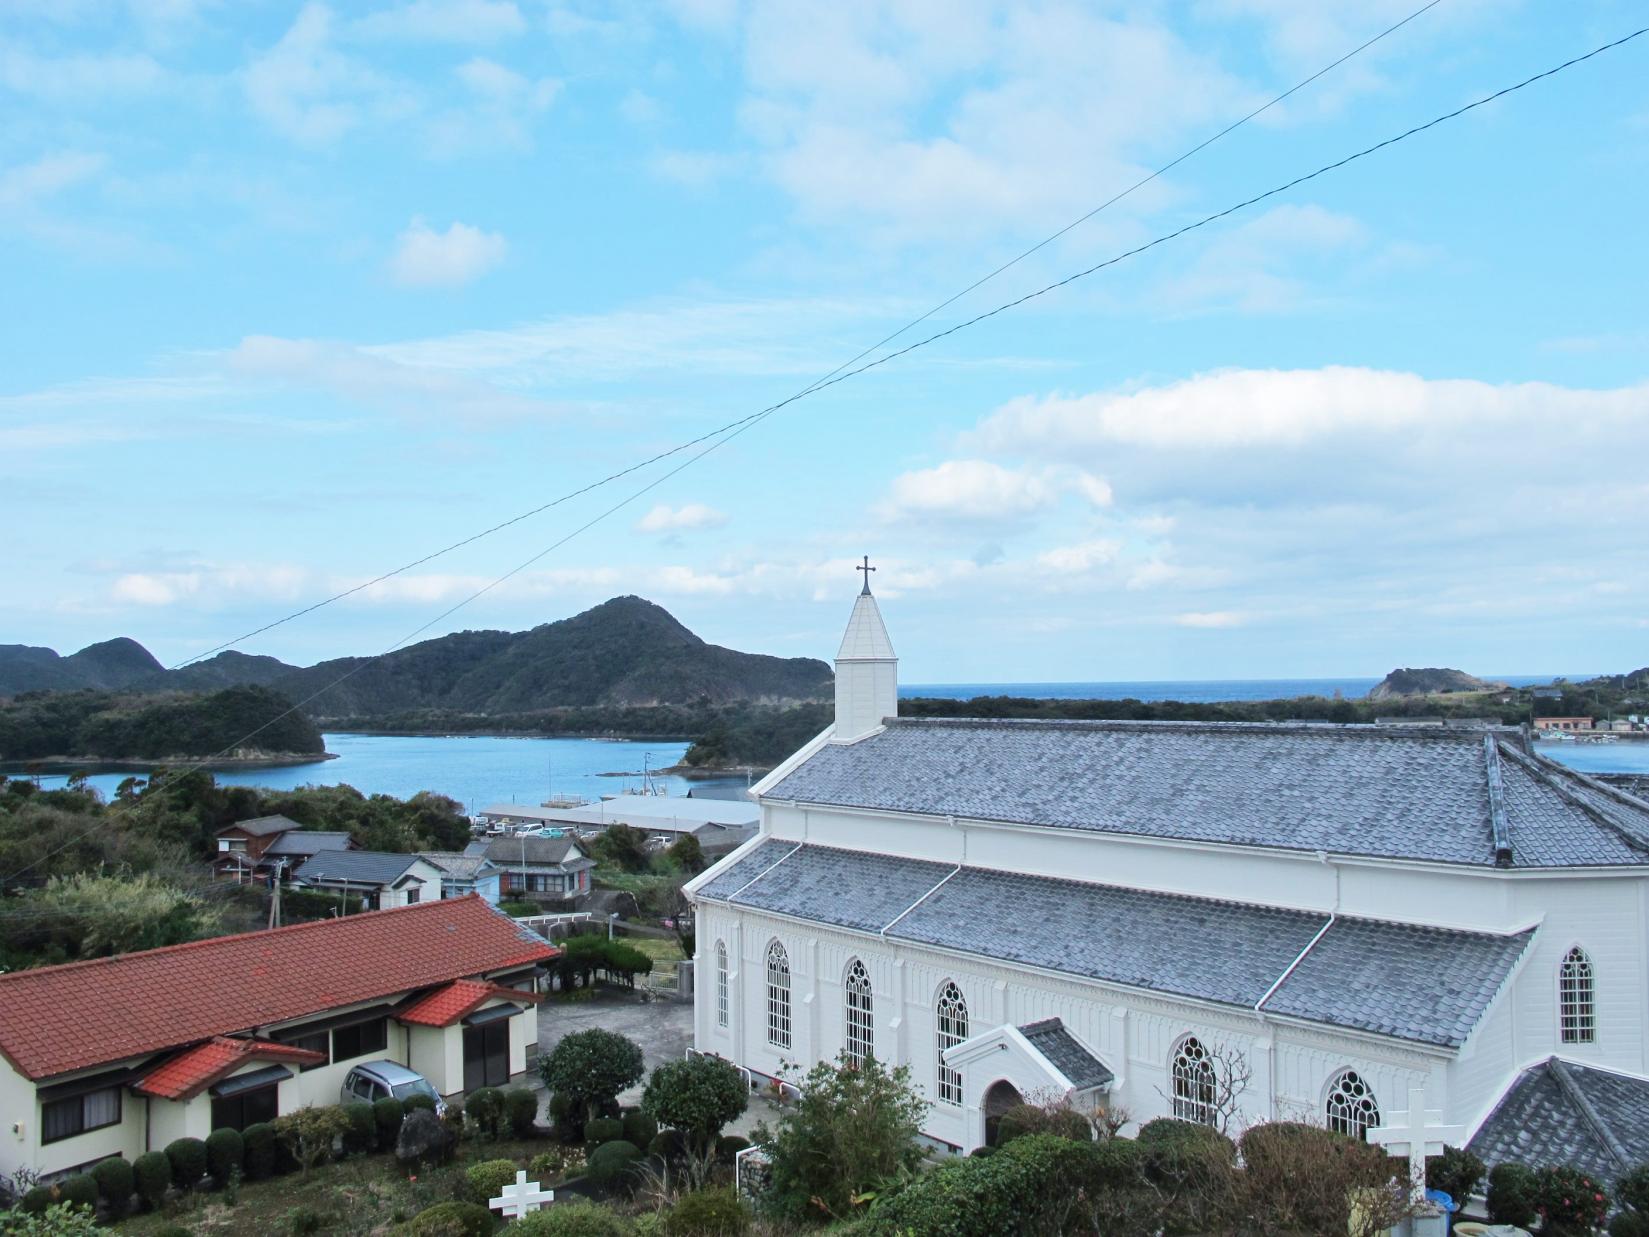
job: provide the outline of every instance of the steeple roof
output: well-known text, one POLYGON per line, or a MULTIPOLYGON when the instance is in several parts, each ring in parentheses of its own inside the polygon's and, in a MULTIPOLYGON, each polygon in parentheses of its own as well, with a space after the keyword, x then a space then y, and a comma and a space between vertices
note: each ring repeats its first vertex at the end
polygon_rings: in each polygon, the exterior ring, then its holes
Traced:
POLYGON ((837 660, 895 660, 896 656, 878 607, 872 594, 867 590, 858 595, 837 656, 837 660))

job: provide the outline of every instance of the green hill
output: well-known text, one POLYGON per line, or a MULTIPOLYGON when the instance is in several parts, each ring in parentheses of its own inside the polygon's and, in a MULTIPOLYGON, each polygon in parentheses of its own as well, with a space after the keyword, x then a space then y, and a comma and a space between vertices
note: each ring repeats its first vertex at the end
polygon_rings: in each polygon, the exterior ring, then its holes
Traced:
POLYGON ((260 686, 240 686, 205 695, 143 695, 89 691, 29 693, 0 705, 0 762, 41 760, 55 757, 144 760, 215 755, 234 748, 233 755, 251 757, 323 753, 325 746, 317 726, 280 695, 260 686))

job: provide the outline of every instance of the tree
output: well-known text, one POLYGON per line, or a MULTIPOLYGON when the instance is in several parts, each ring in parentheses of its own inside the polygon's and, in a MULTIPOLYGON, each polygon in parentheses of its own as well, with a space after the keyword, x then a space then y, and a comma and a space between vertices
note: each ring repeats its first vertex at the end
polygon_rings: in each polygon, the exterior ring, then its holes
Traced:
POLYGON ((687 875, 695 875, 703 871, 706 866, 706 860, 701 846, 697 838, 691 834, 684 834, 667 848, 667 856, 687 875))
POLYGON ((539 1059, 539 1073, 551 1094, 565 1097, 577 1109, 582 1108, 586 1118, 597 1115, 601 1108, 614 1102, 619 1093, 638 1082, 644 1076, 644 1062, 641 1049, 627 1037, 599 1028, 566 1035, 548 1054, 539 1059))
POLYGON ((85 874, 53 878, 43 887, 15 900, 11 913, 16 917, 7 934, 7 953, 19 961, 54 962, 109 956, 121 952, 172 945, 215 934, 220 928, 220 917, 203 899, 148 872, 135 876, 85 874))
POLYGON ((349 1118, 339 1106, 325 1107, 303 1107, 278 1117, 273 1122, 277 1136, 300 1166, 304 1174, 330 1156, 334 1141, 346 1136, 350 1129, 349 1118))
POLYGON ((626 872, 638 873, 647 871, 649 866, 648 837, 644 832, 622 823, 616 823, 609 826, 592 842, 591 847, 598 859, 614 865, 626 872))
POLYGON ((641 1109, 660 1124, 679 1130, 686 1139, 689 1167, 696 1187, 702 1185, 715 1158, 716 1142, 721 1130, 745 1110, 749 1095, 743 1078, 732 1064, 719 1058, 701 1055, 663 1065, 654 1070, 643 1093, 641 1109))
POLYGON ((782 1115, 776 1129, 758 1126, 754 1140, 765 1147, 772 1163, 768 1204, 782 1221, 841 1219, 869 1201, 875 1192, 899 1185, 916 1171, 924 1155, 917 1140, 927 1105, 912 1083, 908 1066, 889 1071, 871 1056, 856 1062, 843 1053, 833 1062, 817 1063, 800 1084, 801 1097, 782 1115))

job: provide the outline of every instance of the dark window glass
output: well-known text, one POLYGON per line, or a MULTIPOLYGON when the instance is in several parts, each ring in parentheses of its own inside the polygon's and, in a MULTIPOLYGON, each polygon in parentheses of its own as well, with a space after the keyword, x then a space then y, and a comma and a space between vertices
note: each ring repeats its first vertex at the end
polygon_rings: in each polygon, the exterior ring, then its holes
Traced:
MULTIPOLYGON (((330 1043, 328 1032, 320 1031, 296 1036, 282 1035, 278 1037, 279 1041, 294 1047, 317 1052, 326 1057, 329 1052, 330 1043)), ((320 1067, 328 1063, 327 1059, 313 1064, 300 1065, 300 1072, 320 1067)))
POLYGON ((354 1058, 384 1051, 387 1047, 387 1019, 379 1018, 371 1021, 334 1029, 332 1033, 332 1045, 331 1060, 335 1062, 354 1058))
POLYGON ((509 1080, 509 1020, 505 1019, 480 1026, 466 1027, 463 1033, 464 1087, 467 1092, 483 1086, 502 1086, 509 1080))
POLYGON ((117 1086, 89 1092, 82 1095, 49 1102, 42 1105, 42 1143, 49 1143, 90 1131, 116 1124, 121 1120, 121 1090, 117 1086))
POLYGON ((235 1095, 212 1100, 211 1125, 213 1129, 226 1128, 242 1131, 251 1125, 274 1120, 277 1115, 277 1086, 272 1084, 235 1095))

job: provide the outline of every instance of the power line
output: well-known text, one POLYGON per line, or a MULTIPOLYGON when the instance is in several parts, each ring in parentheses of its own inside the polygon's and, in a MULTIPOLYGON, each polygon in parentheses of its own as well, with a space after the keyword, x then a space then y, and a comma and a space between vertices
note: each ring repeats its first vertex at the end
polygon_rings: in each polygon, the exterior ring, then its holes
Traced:
MULTIPOLYGON (((1115 265, 1369 156, 1617 48, 1649 32, 1649 27, 1644 27, 1404 131, 1144 243, 859 366, 841 372, 776 405, 742 419, 696 441, 705 444, 703 450, 637 490, 427 622, 379 654, 363 660, 335 680, 269 720, 218 753, 169 773, 167 781, 206 767, 371 664, 516 575, 552 552, 804 395, 833 386, 1115 265)), ((73 843, 80 835, 75 835, 1 881, 9 882, 73 843)))
POLYGON ((759 419, 813 393, 839 374, 974 291, 1284 101, 1437 6, 1443 0, 1429 0, 1424 5, 1119 192, 858 353, 785 400, 668 449, 391 570, 318 601, 172 665, 170 669, 179 669, 372 587, 574 499, 759 419))

